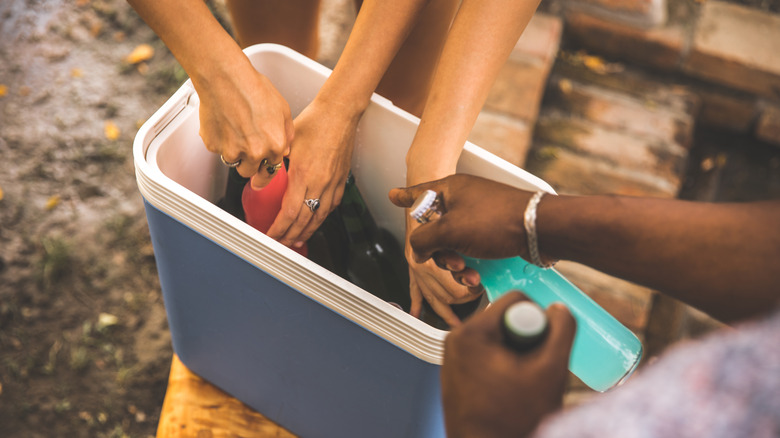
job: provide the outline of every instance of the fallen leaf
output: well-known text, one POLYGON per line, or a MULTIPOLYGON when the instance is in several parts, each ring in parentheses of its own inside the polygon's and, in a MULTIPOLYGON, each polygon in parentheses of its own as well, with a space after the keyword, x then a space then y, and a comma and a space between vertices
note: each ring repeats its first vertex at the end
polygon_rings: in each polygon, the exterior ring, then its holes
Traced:
POLYGON ((8 90, 8 88, 6 85, 2 84, 0 84, 0 97, 2 97, 6 95, 8 90))
POLYGON ((104 127, 104 133, 106 138, 113 141, 118 139, 120 135, 120 130, 116 124, 112 121, 106 121, 104 127))
POLYGON ((4 193, 1 186, 0 189, 0 201, 2 200, 4 196, 4 193))
POLYGON ((136 70, 137 70, 139 74, 143 75, 147 74, 149 70, 149 66, 146 62, 142 62, 138 64, 137 63, 136 70))
POLYGON ((569 94, 572 90, 572 83, 570 80, 566 79, 562 79, 558 81, 558 86, 561 92, 565 94, 569 94))
POLYGON ((79 78, 83 77, 83 70, 79 68, 75 68, 71 69, 71 77, 75 78, 79 78))
POLYGON ((125 58, 125 62, 132 64, 136 64, 148 60, 154 56, 154 49, 151 45, 147 44, 140 44, 128 55, 125 58))
POLYGON ((538 159, 543 160, 549 160, 556 159, 558 155, 556 148, 552 147, 543 147, 538 149, 536 153, 538 159))
POLYGON ((594 72, 602 74, 606 72, 606 65, 603 59, 596 56, 585 55, 583 58, 583 63, 585 67, 594 72))
POLYGON ((118 324, 119 320, 117 316, 107 313, 100 313, 98 317, 98 321, 95 327, 99 330, 103 330, 108 327, 110 327, 118 324))
POLYGON ((45 204, 45 208, 48 212, 49 211, 55 208, 61 201, 61 199, 59 195, 54 195, 50 197, 49 198, 45 204))
POLYGON ((96 22, 90 26, 90 36, 95 37, 99 36, 103 29, 103 27, 102 23, 96 22))

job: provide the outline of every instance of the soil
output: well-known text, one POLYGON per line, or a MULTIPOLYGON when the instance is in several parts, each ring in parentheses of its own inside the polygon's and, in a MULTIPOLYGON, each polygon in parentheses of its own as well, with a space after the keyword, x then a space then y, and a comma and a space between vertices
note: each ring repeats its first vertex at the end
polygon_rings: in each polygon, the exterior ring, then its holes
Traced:
MULTIPOLYGON (((4 0, 0 5, 0 244, 0 437, 142 437, 155 435, 172 355, 171 342, 141 197, 136 186, 131 149, 136 130, 186 79, 185 73, 153 32, 145 25, 124 0, 4 0), (142 43, 154 48, 153 58, 131 65, 124 58, 142 43)), ((321 62, 332 66, 349 24, 348 15, 329 12, 352 2, 345 0, 325 1, 327 24, 321 62)), ((769 175, 777 175, 777 153, 773 150, 760 160, 769 175)), ((766 188, 766 172, 757 183, 766 188)), ((704 190, 694 183, 688 190, 704 190)))
MULTIPOLYGON (((0 3, 0 241, 0 437, 154 437, 172 358, 171 342, 143 205, 134 175, 132 144, 137 129, 187 78, 169 51, 124 0, 5 0, 0 3), (141 44, 149 44, 155 52, 150 59, 132 65, 125 58, 141 44)), ((332 67, 355 15, 351 0, 324 0, 321 23, 321 62, 332 67)), ((207 2, 228 31, 229 27, 223 1, 207 2)))
POLYGON ((0 249, 0 437, 111 437, 153 435, 165 391, 172 350, 141 198, 135 184, 131 147, 138 124, 155 110, 186 77, 175 61, 125 1, 13 1, 0 4, 0 83, 8 88, 0 102, 0 152, 3 158, 0 168, 0 249), (155 47, 155 55, 143 68, 122 62, 122 58, 143 42, 155 47))

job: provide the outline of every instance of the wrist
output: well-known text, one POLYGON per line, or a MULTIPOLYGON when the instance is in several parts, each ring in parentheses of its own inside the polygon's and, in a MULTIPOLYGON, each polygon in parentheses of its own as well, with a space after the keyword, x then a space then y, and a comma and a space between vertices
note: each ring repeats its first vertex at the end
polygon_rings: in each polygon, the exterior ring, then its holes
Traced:
POLYGON ((540 256, 543 262, 562 259, 573 260, 571 252, 573 242, 577 237, 569 231, 579 229, 572 223, 572 218, 577 215, 576 208, 571 208, 570 203, 578 197, 560 195, 548 195, 537 205, 536 219, 537 244, 540 256))
POLYGON ((329 78, 317 94, 315 100, 322 103, 331 111, 335 111, 342 116, 354 120, 358 121, 369 105, 372 93, 363 93, 358 91, 354 88, 348 86, 340 86, 336 81, 329 78))
POLYGON ((528 260, 533 264, 539 267, 546 268, 551 268, 558 260, 547 256, 543 256, 539 248, 537 228, 537 212, 539 204, 546 193, 545 191, 537 191, 532 195, 527 204, 523 213, 523 224, 526 235, 527 248, 528 252, 528 260))
POLYGON ((406 155, 407 175, 407 184, 413 185, 440 179, 456 173, 458 161, 462 152, 465 140, 461 139, 458 129, 454 129, 446 123, 433 122, 424 116, 420 123, 412 143, 406 155))
POLYGON ((413 144, 406 156, 407 175, 406 180, 407 185, 410 186, 441 179, 456 173, 457 163, 457 158, 448 157, 440 152, 445 149, 434 147, 429 147, 424 150, 420 148, 415 148, 413 144))
POLYGON ((259 74, 254 68, 249 60, 239 47, 235 45, 235 50, 227 50, 217 59, 204 55, 207 59, 193 64, 189 69, 185 68, 196 89, 201 94, 227 85, 232 86, 236 86, 245 85, 251 83, 250 76, 259 74))
POLYGON ((406 185, 409 187, 416 185, 439 180, 455 174, 455 170, 453 167, 452 169, 444 167, 434 166, 423 166, 425 165, 418 166, 412 165, 407 167, 406 185))

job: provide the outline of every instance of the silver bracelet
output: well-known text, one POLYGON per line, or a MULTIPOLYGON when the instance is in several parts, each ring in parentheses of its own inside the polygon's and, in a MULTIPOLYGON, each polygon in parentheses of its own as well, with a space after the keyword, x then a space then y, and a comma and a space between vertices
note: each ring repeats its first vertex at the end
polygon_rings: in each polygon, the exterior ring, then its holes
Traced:
POLYGON ((541 260, 538 247, 536 228, 537 207, 542 197, 546 193, 543 191, 537 191, 531 198, 528 203, 524 215, 524 225, 530 258, 531 263, 542 268, 551 268, 555 263, 544 264, 541 260))

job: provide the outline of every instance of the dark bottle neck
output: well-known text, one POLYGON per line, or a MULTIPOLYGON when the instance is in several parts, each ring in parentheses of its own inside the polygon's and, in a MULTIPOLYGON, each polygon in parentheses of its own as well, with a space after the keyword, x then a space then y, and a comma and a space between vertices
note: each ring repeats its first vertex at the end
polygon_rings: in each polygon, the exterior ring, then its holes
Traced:
POLYGON ((348 238, 353 243, 360 243, 369 241, 372 237, 376 235, 378 228, 365 203, 355 183, 354 177, 350 173, 346 184, 340 207, 341 211, 341 215, 348 238))
POLYGON ((228 177, 229 181, 237 185, 240 185, 242 189, 246 183, 250 180, 250 178, 246 178, 240 175, 235 167, 228 170, 228 177))

